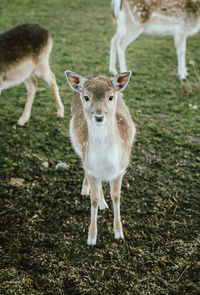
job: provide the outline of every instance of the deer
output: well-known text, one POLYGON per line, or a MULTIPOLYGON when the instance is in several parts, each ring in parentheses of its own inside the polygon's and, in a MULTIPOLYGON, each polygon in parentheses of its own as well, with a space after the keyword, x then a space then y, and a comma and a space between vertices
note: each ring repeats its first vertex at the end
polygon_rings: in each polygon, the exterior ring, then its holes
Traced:
POLYGON ((82 161, 85 176, 83 181, 81 195, 90 195, 91 211, 91 217, 88 235, 87 244, 92 246, 96 244, 97 236, 97 218, 98 208, 102 210, 108 207, 104 197, 102 186, 103 181, 109 182, 111 195, 114 211, 114 221, 113 225, 115 238, 119 239, 124 237, 120 215, 120 197, 122 180, 129 162, 132 146, 136 131, 136 129, 131 117, 129 110, 124 101, 121 91, 125 89, 130 79, 131 71, 127 71, 112 77, 97 74, 84 77, 68 70, 65 73, 68 83, 73 90, 73 97, 71 107, 72 117, 70 123, 70 136, 73 147, 75 151, 82 161))
POLYGON ((113 15, 117 25, 117 29, 115 34, 111 40, 109 70, 114 76, 117 72, 115 65, 116 65, 116 57, 118 54, 119 67, 121 72, 126 71, 126 64, 125 53, 127 46, 142 34, 153 36, 173 36, 178 60, 178 76, 180 80, 185 80, 188 75, 185 59, 186 49, 186 43, 187 37, 196 34, 200 28, 200 2, 196 0, 123 0, 112 0, 113 15))
POLYGON ((57 111, 57 116, 62 118, 64 115, 64 108, 60 96, 58 87, 55 76, 50 67, 49 60, 53 44, 53 37, 49 31, 37 24, 22 24, 11 29, 5 32, 0 35, 0 95, 2 90, 24 83, 27 90, 27 100, 22 114, 17 123, 22 126, 29 120, 31 114, 31 110, 37 87, 37 81, 35 76, 41 77, 52 89, 55 96, 57 111))

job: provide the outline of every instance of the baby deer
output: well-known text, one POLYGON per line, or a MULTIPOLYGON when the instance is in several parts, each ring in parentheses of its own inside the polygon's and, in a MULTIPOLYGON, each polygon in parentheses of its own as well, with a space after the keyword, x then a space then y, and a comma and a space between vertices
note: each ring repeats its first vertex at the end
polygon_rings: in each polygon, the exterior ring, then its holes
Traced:
POLYGON ((90 245, 95 245, 97 236, 97 219, 98 205, 101 210, 108 207, 103 195, 102 186, 102 181, 109 181, 111 190, 111 194, 114 210, 114 233, 116 239, 124 238, 120 216, 120 195, 122 179, 129 161, 133 141, 135 134, 135 127, 128 109, 120 92, 127 86, 132 72, 128 71, 111 78, 101 75, 94 75, 83 77, 70 71, 65 72, 69 84, 73 90, 75 90, 71 106, 72 114, 72 118, 70 124, 70 135, 73 146, 76 152, 82 160, 85 173, 82 188, 82 194, 87 196, 90 192, 91 206, 91 219, 87 243, 90 245))
POLYGON ((0 35, 0 93, 3 90, 24 82, 28 92, 26 104, 22 115, 18 121, 18 124, 22 126, 30 119, 31 109, 37 86, 37 82, 34 75, 41 77, 51 86, 55 96, 57 108, 57 113, 58 117, 64 117, 64 108, 60 97, 58 88, 55 77, 50 68, 49 61, 49 57, 52 49, 53 41, 51 34, 45 29, 36 24, 23 24, 12 29, 0 35))
POLYGON ((200 2, 197 0, 124 0, 112 0, 113 14, 117 24, 117 31, 111 40, 110 57, 110 64, 109 69, 111 73, 116 74, 116 70, 115 66, 116 62, 116 56, 118 53, 118 56, 120 71, 125 71, 126 69, 125 51, 128 45, 136 39, 140 34, 145 34, 155 36, 165 36, 169 35, 173 36, 178 59, 178 75, 181 80, 186 79, 187 75, 187 71, 185 62, 186 42, 187 37, 197 33, 200 29, 200 2))

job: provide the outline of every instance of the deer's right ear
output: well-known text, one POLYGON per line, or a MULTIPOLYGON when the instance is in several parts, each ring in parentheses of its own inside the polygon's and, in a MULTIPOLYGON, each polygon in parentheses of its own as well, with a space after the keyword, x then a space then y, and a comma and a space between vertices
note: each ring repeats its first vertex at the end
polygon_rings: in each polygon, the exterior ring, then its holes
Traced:
POLYGON ((80 93, 82 91, 84 83, 85 83, 86 79, 80 75, 76 73, 72 72, 68 70, 64 72, 66 73, 65 74, 68 82, 71 88, 76 91, 80 93))

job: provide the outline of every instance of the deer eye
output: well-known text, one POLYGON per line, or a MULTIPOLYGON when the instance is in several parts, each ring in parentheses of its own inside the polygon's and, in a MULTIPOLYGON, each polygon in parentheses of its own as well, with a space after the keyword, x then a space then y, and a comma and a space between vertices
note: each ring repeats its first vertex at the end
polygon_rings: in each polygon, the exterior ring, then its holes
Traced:
POLYGON ((85 101, 89 101, 89 97, 88 96, 84 96, 85 101))
POLYGON ((114 96, 110 96, 109 99, 111 102, 113 100, 114 96))

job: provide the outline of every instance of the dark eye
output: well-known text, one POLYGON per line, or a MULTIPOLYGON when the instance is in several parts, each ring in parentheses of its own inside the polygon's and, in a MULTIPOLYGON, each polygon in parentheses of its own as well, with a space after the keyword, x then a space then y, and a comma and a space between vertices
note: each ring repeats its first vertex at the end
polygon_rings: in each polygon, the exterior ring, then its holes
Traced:
POLYGON ((89 101, 89 97, 88 96, 84 96, 85 101, 89 101))
POLYGON ((114 96, 110 96, 109 99, 111 102, 113 100, 114 96))

